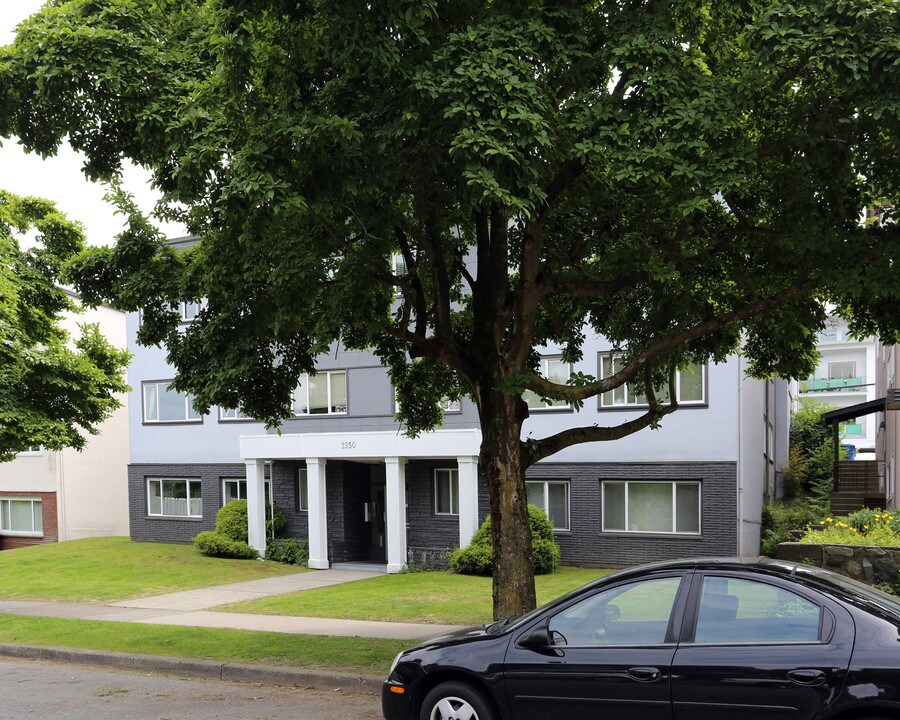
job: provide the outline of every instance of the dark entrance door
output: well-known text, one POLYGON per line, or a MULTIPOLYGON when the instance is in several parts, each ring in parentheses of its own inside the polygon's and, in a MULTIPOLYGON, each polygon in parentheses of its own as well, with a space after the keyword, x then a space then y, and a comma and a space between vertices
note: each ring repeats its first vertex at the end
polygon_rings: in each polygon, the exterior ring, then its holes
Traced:
POLYGON ((368 557, 369 561, 376 562, 386 562, 386 514, 385 499, 386 487, 384 466, 374 466, 372 470, 369 483, 369 493, 367 505, 367 517, 370 535, 368 557))

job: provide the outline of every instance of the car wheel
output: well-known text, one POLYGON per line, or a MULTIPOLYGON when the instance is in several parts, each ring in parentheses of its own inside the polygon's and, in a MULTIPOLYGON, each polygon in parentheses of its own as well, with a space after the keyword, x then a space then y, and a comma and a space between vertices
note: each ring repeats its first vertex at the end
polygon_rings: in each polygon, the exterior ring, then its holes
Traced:
POLYGON ((425 698, 420 715, 420 720, 495 720, 495 714, 481 692, 470 686, 461 683, 449 682, 440 685, 432 689, 425 698))

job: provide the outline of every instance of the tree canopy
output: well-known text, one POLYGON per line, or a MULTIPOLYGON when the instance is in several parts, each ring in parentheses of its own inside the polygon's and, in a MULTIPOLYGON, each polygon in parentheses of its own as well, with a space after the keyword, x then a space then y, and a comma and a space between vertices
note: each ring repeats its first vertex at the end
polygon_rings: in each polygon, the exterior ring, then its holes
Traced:
POLYGON ((170 250, 138 216, 113 249, 91 251, 76 262, 72 274, 85 297, 143 311, 142 342, 165 344, 178 373, 175 387, 192 392, 200 409, 219 403, 274 422, 287 416, 296 381, 331 344, 373 349, 388 366, 409 432, 423 431, 441 422, 440 399, 468 394, 478 406, 482 429, 481 469, 487 477, 493 522, 495 614, 512 615, 534 604, 524 486, 524 468, 575 443, 618 438, 657 423, 676 408, 675 393, 660 392, 686 364, 719 361, 741 349, 755 375, 803 376, 813 369, 815 336, 828 301, 858 333, 897 340, 898 228, 891 220, 899 197, 900 25, 897 0, 677 0, 663 4, 652 0, 211 0, 56 0, 22 25, 15 43, 0 54, 0 132, 46 154, 65 141, 87 154, 90 177, 113 177, 123 156, 152 168, 168 214, 181 217, 202 242, 180 254, 170 250), (594 424, 523 442, 524 390, 576 404, 628 382, 648 396, 647 411, 616 426, 594 424), (578 374, 562 385, 539 375, 539 349, 550 344, 577 361, 587 332, 604 335, 623 358, 606 378, 578 374), (199 320, 181 333, 170 301, 207 299, 199 320), (880 222, 859 222, 866 207, 879 208, 880 222))
POLYGON ((112 346, 94 325, 82 325, 74 342, 60 324, 63 314, 81 311, 58 282, 62 265, 85 247, 81 227, 67 220, 48 200, 21 197, 0 190, 0 461, 12 459, 16 454, 37 445, 56 450, 66 447, 83 448, 88 434, 97 434, 100 425, 121 403, 114 395, 128 390, 123 377, 129 354, 112 346), (36 245, 23 251, 21 239, 27 235, 36 245))

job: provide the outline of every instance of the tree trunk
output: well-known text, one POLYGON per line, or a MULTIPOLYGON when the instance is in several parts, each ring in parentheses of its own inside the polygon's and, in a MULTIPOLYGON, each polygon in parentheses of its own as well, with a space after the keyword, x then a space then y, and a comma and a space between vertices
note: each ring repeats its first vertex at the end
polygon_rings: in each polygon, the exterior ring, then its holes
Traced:
POLYGON ((492 525, 492 540, 494 560, 493 585, 493 604, 494 618, 498 620, 522 614, 533 609, 536 605, 530 526, 528 518, 525 485, 525 461, 521 439, 522 420, 516 403, 523 403, 520 397, 495 392, 489 403, 483 403, 481 407, 482 444, 480 454, 480 465, 487 479, 492 525))

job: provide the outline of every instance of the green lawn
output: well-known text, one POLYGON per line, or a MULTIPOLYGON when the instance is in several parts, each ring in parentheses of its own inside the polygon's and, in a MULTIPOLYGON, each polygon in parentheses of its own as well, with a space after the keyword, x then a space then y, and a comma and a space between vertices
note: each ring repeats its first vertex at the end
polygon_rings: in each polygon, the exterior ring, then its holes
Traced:
POLYGON ((302 636, 279 633, 90 621, 4 615, 0 628, 0 642, 87 649, 241 663, 254 663, 309 668, 320 668, 378 676, 385 676, 397 652, 417 642, 353 637, 302 636))
MULTIPOLYGON (((341 585, 260 599, 226 606, 215 609, 233 612, 407 622, 440 623, 470 625, 491 621, 491 578, 459 575, 447 572, 423 572, 381 576, 341 585)), ((536 577, 536 586, 539 605, 602 575, 609 574, 611 570, 562 567, 555 574, 536 577)))
POLYGON ((301 572, 301 568, 263 561, 222 559, 202 556, 192 545, 182 545, 134 542, 125 537, 105 537, 54 543, 0 552, 0 599, 65 601, 70 602, 107 602, 301 572))

